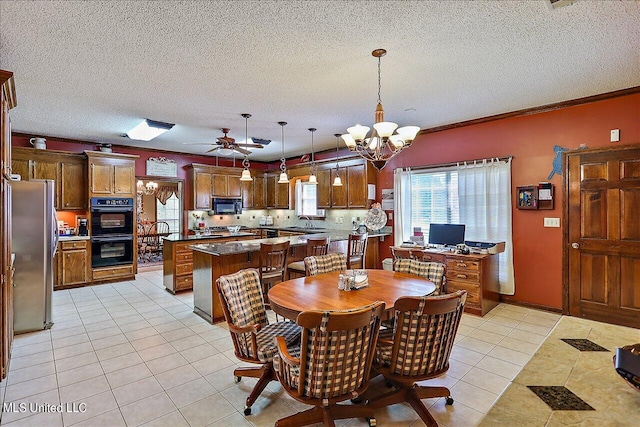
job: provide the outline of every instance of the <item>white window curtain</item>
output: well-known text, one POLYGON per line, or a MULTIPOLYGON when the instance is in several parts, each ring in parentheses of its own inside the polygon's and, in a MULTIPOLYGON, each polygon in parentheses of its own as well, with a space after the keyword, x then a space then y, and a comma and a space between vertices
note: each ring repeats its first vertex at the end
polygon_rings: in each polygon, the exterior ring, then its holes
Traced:
POLYGON ((500 293, 510 295, 515 293, 513 262, 512 227, 511 192, 511 160, 501 161, 497 159, 492 159, 469 163, 460 164, 458 168, 458 191, 460 215, 460 223, 465 224, 465 240, 489 242, 506 242, 506 250, 499 255, 499 271, 500 293))
POLYGON ((411 235, 411 172, 409 168, 405 169, 400 168, 394 170, 394 211, 395 215, 394 220, 394 245, 399 246, 404 241, 409 239, 411 235))

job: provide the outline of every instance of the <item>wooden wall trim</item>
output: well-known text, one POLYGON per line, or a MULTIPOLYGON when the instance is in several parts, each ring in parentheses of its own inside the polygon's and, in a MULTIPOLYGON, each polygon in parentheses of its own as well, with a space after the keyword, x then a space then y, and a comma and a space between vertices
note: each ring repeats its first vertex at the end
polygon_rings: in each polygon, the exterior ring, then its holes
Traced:
POLYGON ((564 314, 561 309, 556 308, 533 303, 519 301, 513 300, 511 296, 500 295, 500 302, 523 307, 528 308, 550 312, 560 314, 564 314))
POLYGON ((539 106, 480 118, 454 123, 420 130, 418 135, 433 133, 461 127, 479 124, 497 120, 541 113, 588 103, 600 101, 617 97, 640 93, 640 86, 637 86, 620 90, 596 95, 539 106))

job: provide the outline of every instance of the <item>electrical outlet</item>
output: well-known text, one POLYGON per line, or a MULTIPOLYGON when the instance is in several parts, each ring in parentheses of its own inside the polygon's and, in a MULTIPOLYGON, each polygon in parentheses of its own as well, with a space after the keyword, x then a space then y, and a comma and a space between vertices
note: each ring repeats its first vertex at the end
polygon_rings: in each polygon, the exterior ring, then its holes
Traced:
POLYGON ((393 220, 393 214, 394 213, 390 212, 388 214, 388 220, 393 220))
POLYGON ((545 217, 544 220, 544 227, 553 227, 555 228, 560 227, 560 218, 549 218, 545 217))
POLYGON ((340 225, 341 224, 343 223, 343 217, 338 217, 338 221, 340 225))
POLYGON ((610 133, 610 141, 613 142, 619 142, 620 140, 620 130, 618 129, 612 129, 610 133))
POLYGON ((338 224, 339 224, 339 217, 335 217, 335 223, 338 224))

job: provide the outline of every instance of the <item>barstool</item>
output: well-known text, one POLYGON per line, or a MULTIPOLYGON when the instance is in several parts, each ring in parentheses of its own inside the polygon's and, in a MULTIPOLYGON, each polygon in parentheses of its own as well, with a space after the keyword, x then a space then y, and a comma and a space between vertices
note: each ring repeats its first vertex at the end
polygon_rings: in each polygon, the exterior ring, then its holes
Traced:
MULTIPOLYGON (((314 256, 327 255, 330 237, 326 237, 324 238, 311 238, 307 240, 306 251, 306 256, 314 256)), ((288 279, 305 276, 305 269, 304 260, 296 261, 288 264, 287 269, 288 279)))
POLYGON ((365 258, 366 248, 368 237, 367 232, 362 234, 350 234, 348 239, 347 256, 347 268, 351 269, 356 268, 365 268, 365 258))
POLYGON ((259 273, 265 304, 268 305, 268 292, 272 284, 284 281, 290 244, 287 240, 286 242, 273 244, 261 243, 260 248, 260 254, 259 273))

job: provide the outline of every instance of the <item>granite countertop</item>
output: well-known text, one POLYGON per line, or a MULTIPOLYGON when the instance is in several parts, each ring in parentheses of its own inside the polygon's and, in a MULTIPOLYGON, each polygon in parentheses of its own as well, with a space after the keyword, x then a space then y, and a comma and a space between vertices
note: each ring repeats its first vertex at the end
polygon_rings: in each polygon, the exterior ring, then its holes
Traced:
POLYGON ((349 233, 344 231, 335 231, 333 232, 317 233, 282 237, 261 239, 256 239, 244 241, 222 243, 218 244, 198 244, 190 246, 191 249, 216 256, 243 253, 256 252, 260 250, 260 243, 281 243, 289 241, 291 246, 301 246, 306 245, 309 238, 320 237, 330 237, 330 241, 338 241, 347 240, 349 233))
POLYGON ((68 235, 60 235, 59 237, 59 241, 63 242, 64 241, 75 241, 86 240, 90 240, 90 236, 86 236, 68 235))
POLYGON ((177 242, 182 241, 188 241, 207 240, 223 238, 236 237, 252 237, 256 234, 243 231, 236 233, 231 233, 227 231, 215 231, 208 235, 204 234, 198 235, 187 235, 187 236, 176 234, 172 234, 164 239, 177 242))

